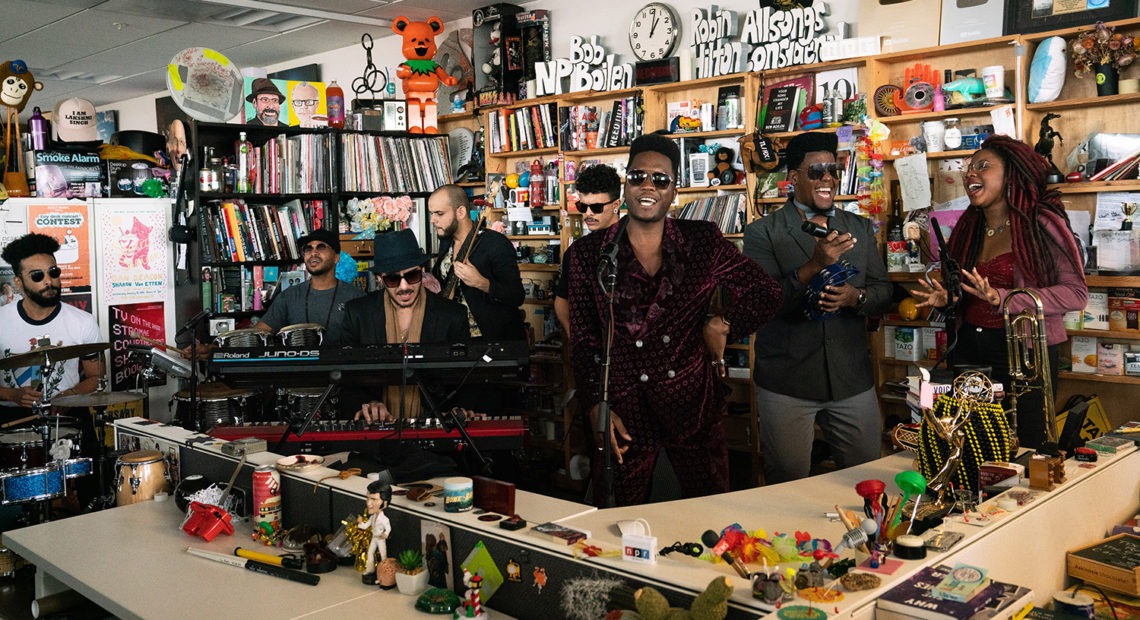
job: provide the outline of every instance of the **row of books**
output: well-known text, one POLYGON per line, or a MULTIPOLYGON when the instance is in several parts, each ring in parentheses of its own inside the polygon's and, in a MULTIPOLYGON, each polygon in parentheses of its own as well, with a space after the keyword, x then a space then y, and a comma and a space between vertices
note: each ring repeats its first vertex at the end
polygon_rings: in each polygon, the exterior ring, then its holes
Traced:
POLYGON ((488 123, 489 145, 493 153, 550 148, 558 146, 558 134, 555 130, 554 122, 558 113, 554 102, 511 109, 495 110, 490 113, 488 123))
POLYGON ((613 101, 611 109, 605 110, 598 106, 582 105, 566 106, 558 108, 561 145, 564 151, 577 151, 626 146, 642 134, 643 124, 643 115, 640 97, 627 97, 613 101))
POLYGON ((427 193, 452 182, 451 167, 447 136, 443 135, 427 138, 416 138, 377 136, 366 134, 346 133, 340 135, 342 154, 342 191, 350 192, 409 193, 427 193))
POLYGON ((743 192, 733 192, 729 194, 703 198, 691 201, 682 206, 676 217, 682 219, 710 221, 716 224, 723 234, 734 234, 743 232, 744 220, 748 204, 747 195, 743 192))
POLYGON ((203 262, 287 261, 300 260, 301 254, 295 240, 314 229, 322 227, 328 204, 322 200, 293 200, 283 205, 248 204, 240 199, 207 203, 200 215, 203 262))
POLYGON ((252 179, 253 193, 322 193, 331 191, 333 150, 332 135, 315 133, 286 136, 282 134, 268 140, 263 145, 253 148, 258 170, 252 179))

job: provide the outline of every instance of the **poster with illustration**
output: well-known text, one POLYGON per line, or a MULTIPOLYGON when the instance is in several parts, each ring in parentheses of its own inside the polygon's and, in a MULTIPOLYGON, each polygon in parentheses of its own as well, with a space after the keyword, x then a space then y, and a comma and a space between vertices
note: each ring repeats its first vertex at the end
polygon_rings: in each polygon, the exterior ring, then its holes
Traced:
POLYGON ((54 254, 61 271, 60 281, 63 294, 91 291, 91 239, 88 231, 89 209, 87 202, 67 202, 65 203, 31 204, 28 207, 28 231, 32 233, 41 233, 55 238, 60 244, 60 249, 54 254))
POLYGON ((290 119, 289 125, 305 128, 327 127, 327 113, 324 83, 312 81, 298 81, 292 80, 287 82, 290 119))
POLYGON ((286 93, 288 89, 287 81, 278 79, 262 78, 248 78, 244 78, 243 93, 245 102, 243 116, 247 125, 275 126, 287 126, 293 123, 287 103, 286 93))
POLYGON ((119 201, 101 206, 100 229, 99 233, 106 242, 106 250, 101 258, 100 283, 102 294, 108 305, 162 300, 167 293, 166 289, 170 284, 165 268, 168 263, 164 208, 168 208, 164 201, 137 202, 119 201))
POLYGON ((421 532, 424 558, 428 572, 430 586, 452 590, 453 586, 451 540, 450 528, 442 523, 425 519, 421 521, 421 532))

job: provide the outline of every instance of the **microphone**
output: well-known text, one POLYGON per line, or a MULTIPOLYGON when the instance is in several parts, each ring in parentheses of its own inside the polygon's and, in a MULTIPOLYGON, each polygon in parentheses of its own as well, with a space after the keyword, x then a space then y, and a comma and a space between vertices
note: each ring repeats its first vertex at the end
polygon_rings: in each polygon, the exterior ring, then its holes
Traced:
POLYGON ((212 316, 213 314, 212 310, 207 309, 203 310, 193 317, 185 324, 181 327, 175 335, 175 339, 176 339, 185 333, 193 329, 202 321, 212 316))
POLYGON ((603 260, 599 265, 600 269, 602 264, 608 264, 616 267, 618 249, 618 245, 627 228, 630 217, 627 215, 619 220, 617 231, 612 240, 604 246, 601 252, 603 260))
POLYGON ((750 576, 749 572, 738 561, 734 554, 729 549, 729 543, 725 537, 718 536, 716 532, 712 530, 706 530, 702 535, 702 541, 705 546, 709 548, 711 552, 719 557, 734 568, 742 578, 749 580, 750 576))
POLYGON ((824 227, 814 223, 809 220, 805 220, 800 227, 802 231, 816 238, 826 238, 832 231, 824 227))

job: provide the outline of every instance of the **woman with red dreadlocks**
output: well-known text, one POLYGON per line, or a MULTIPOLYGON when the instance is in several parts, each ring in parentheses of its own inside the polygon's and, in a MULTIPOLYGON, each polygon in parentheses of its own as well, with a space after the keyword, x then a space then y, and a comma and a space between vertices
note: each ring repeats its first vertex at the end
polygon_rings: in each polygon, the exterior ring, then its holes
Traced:
MULTIPOLYGON (((951 257, 958 261, 962 269, 962 301, 957 343, 952 356, 955 365, 964 364, 991 366, 993 380, 1009 386, 1009 362, 1001 304, 1010 290, 1028 287, 1042 299, 1045 316, 1045 327, 1053 385, 1057 380, 1059 344, 1068 338, 1062 320, 1064 313, 1085 308, 1087 292, 1080 255, 1058 191, 1045 189, 1045 180, 1050 168, 1048 161, 1023 142, 1001 135, 988 138, 973 156, 964 174, 964 185, 970 205, 956 225, 948 243, 951 257)), ((1021 446, 1037 448, 1045 441, 1044 403, 1040 391, 1033 390, 1018 399, 1018 434, 1021 446)), ((941 284, 921 282, 925 290, 914 290, 915 295, 925 300, 919 306, 946 307, 948 294, 941 284)), ((1011 315, 1028 309, 1032 301, 1020 295, 1010 305, 1011 315)))

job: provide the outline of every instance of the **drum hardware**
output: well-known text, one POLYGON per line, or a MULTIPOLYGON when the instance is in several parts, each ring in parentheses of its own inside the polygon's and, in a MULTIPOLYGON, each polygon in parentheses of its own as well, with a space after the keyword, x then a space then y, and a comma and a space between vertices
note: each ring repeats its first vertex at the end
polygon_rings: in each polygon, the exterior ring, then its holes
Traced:
POLYGON ((64 346, 48 345, 40 346, 30 351, 24 353, 13 355, 0 359, 0 370, 5 370, 23 368, 34 366, 41 366, 46 367, 58 362, 102 352, 110 347, 109 343, 99 342, 93 343, 64 346))
MULTIPOLYGON (((186 429, 201 432, 201 426, 200 421, 193 419, 193 413, 196 409, 198 392, 197 336, 191 338, 190 351, 190 365, 189 388, 191 419, 187 420, 174 420, 186 429)), ((213 315, 211 310, 206 309, 200 312, 192 318, 176 332, 174 337, 175 341, 184 334, 197 328, 200 323, 213 315)))

